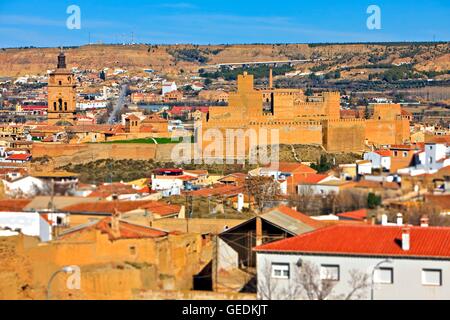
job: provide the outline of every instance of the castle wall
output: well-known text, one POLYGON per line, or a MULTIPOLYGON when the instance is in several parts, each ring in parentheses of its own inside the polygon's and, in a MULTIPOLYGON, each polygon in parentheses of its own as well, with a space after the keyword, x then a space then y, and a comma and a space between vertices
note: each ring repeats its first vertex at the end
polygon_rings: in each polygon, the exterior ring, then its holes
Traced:
POLYGON ((402 144, 410 139, 409 121, 405 119, 395 120, 386 120, 370 119, 366 121, 366 128, 365 133, 367 141, 376 145, 383 145, 402 144))
POLYGON ((56 166, 65 165, 69 163, 75 164, 80 163, 84 163, 101 159, 126 160, 124 159, 145 160, 155 159, 157 156, 157 149, 163 147, 155 144, 72 144, 50 143, 34 143, 31 150, 33 158, 48 157, 53 158, 56 166))
POLYGON ((358 119, 342 119, 338 120, 323 120, 323 147, 329 152, 359 152, 364 150, 365 134, 365 125, 364 120, 358 119))

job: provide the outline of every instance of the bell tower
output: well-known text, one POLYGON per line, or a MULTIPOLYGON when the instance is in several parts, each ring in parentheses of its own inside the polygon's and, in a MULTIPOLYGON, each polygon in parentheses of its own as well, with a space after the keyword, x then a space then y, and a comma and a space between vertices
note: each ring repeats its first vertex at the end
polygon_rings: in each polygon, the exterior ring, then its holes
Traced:
POLYGON ((74 124, 75 120, 76 104, 76 82, 73 74, 66 68, 66 60, 64 52, 63 53, 62 48, 58 57, 57 69, 49 75, 48 86, 48 123, 51 124, 68 124, 66 123, 74 124))

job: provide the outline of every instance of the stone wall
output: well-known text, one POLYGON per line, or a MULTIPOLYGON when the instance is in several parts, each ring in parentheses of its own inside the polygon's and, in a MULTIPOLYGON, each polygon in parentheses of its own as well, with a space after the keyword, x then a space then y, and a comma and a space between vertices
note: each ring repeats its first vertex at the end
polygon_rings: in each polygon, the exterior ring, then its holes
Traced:
POLYGON ((326 150, 330 152, 356 152, 364 150, 365 126, 364 120, 356 119, 342 119, 340 120, 327 120, 323 121, 323 145, 326 150))
POLYGON ((157 149, 160 149, 165 152, 167 148, 173 147, 173 145, 136 144, 73 144, 51 143, 34 143, 32 149, 33 158, 46 157, 50 157, 54 159, 56 167, 57 166, 65 165, 71 163, 73 164, 84 163, 101 159, 108 159, 121 160, 125 159, 148 160, 157 158, 157 149))
POLYGON ((52 274, 64 266, 79 266, 81 273, 81 290, 68 290, 66 284, 68 275, 60 273, 52 284, 51 292, 54 298, 71 299, 131 299, 133 290, 191 290, 193 285, 193 275, 198 273, 211 258, 211 243, 202 238, 199 234, 181 234, 155 239, 126 239, 110 241, 105 234, 93 230, 86 232, 82 232, 77 236, 44 244, 38 243, 37 239, 23 236, 4 238, 0 238, 0 278, 2 284, 0 288, 0 299, 45 299, 47 284, 52 274))

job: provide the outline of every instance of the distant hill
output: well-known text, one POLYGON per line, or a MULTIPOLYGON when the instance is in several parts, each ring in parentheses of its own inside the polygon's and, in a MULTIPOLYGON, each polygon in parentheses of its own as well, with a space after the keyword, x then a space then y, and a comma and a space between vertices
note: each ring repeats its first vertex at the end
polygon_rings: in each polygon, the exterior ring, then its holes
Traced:
MULTIPOLYGON (((127 69, 132 74, 142 74, 144 68, 150 68, 173 77, 182 74, 194 73, 210 64, 238 62, 302 59, 322 59, 318 61, 303 65, 299 68, 309 69, 313 67, 317 70, 328 72, 343 66, 351 67, 372 64, 411 63, 416 70, 438 72, 450 70, 450 43, 376 43, 374 44, 274 44, 220 45, 202 46, 190 45, 89 45, 65 49, 69 67, 77 67, 81 69, 93 69, 98 70, 105 67, 127 69)), ((24 48, 22 49, 0 49, 0 76, 20 76, 28 74, 45 74, 47 70, 55 67, 58 48, 24 48)))

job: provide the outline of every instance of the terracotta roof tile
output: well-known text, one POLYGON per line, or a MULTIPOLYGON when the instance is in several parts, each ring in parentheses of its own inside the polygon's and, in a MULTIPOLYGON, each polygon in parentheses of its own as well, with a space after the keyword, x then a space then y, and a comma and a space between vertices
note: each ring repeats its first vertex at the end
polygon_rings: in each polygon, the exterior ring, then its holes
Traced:
POLYGON ((308 166, 299 163, 293 162, 280 162, 276 163, 272 163, 264 167, 267 168, 271 168, 271 167, 275 168, 279 171, 283 172, 302 173, 317 173, 317 171, 308 166))
POLYGON ((27 161, 32 157, 31 154, 12 154, 5 159, 8 160, 14 160, 23 161, 27 161))
POLYGON ((31 201, 31 199, 2 199, 4 200, 0 200, 0 212, 19 212, 23 210, 31 201))
POLYGON ((71 205, 62 209, 62 211, 80 213, 93 213, 112 214, 116 212, 116 210, 123 213, 139 209, 148 209, 152 211, 155 210, 155 213, 163 215, 166 214, 173 214, 179 212, 180 208, 179 206, 166 204, 167 203, 150 200, 145 200, 141 201, 138 200, 134 201, 108 201, 88 202, 71 205))
POLYGON ((344 255, 369 256, 400 256, 421 257, 450 258, 450 228, 446 227, 410 227, 410 250, 406 251, 402 250, 401 244, 402 232, 402 227, 392 226, 383 226, 351 225, 345 224, 343 225, 336 225, 311 232, 287 239, 263 245, 255 248, 256 251, 293 252, 344 255))
POLYGON ((354 211, 341 213, 337 214, 338 217, 347 218, 353 220, 357 220, 362 221, 366 219, 367 219, 367 209, 361 209, 354 211))

